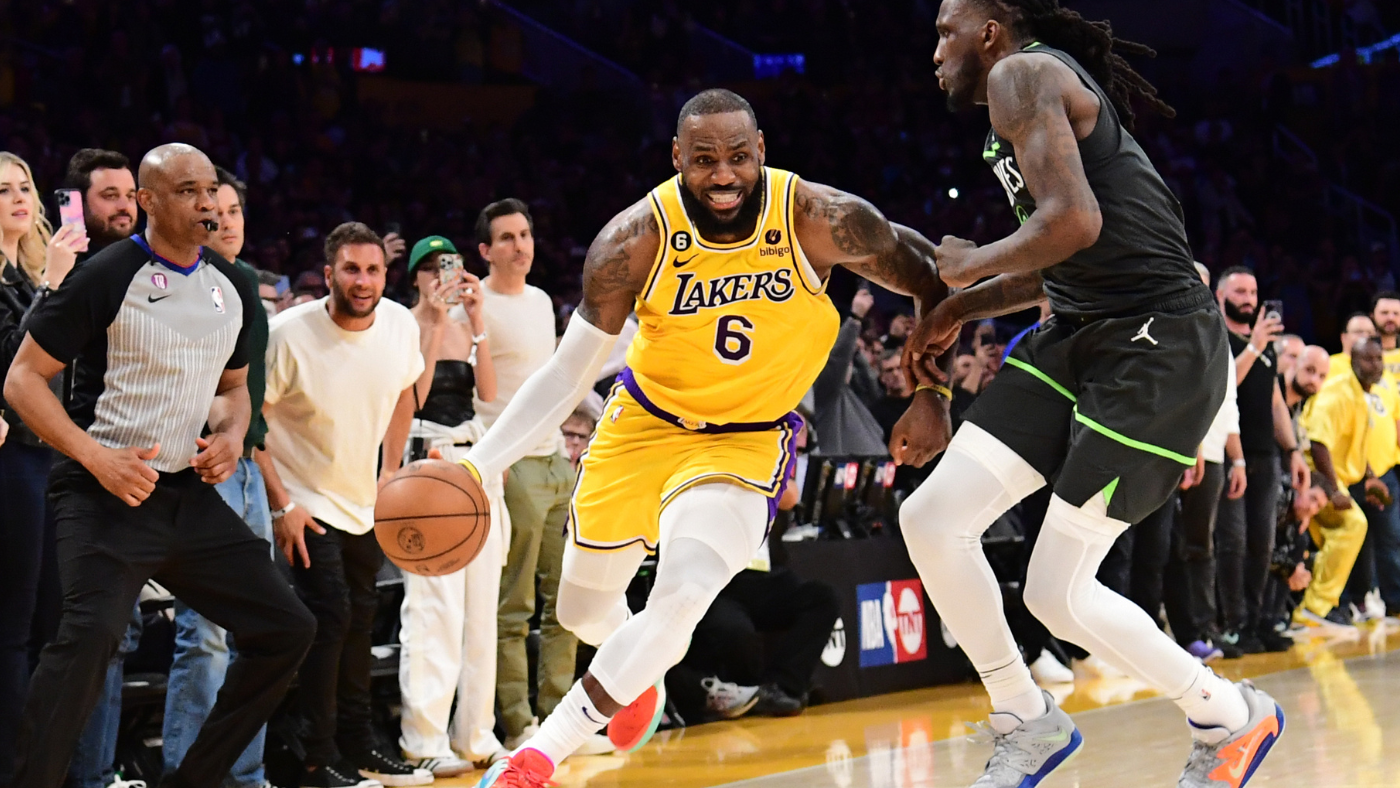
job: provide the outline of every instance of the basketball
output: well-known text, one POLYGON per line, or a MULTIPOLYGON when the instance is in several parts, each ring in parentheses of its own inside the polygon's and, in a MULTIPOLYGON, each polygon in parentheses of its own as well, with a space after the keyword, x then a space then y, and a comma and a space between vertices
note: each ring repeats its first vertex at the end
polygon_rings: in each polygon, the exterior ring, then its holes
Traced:
POLYGON ((465 567, 480 553, 490 529, 489 504, 482 486, 466 468, 444 460, 428 459, 413 462, 401 469, 379 492, 375 509, 375 535, 384 553, 393 563, 405 571, 424 576, 445 575, 465 567))

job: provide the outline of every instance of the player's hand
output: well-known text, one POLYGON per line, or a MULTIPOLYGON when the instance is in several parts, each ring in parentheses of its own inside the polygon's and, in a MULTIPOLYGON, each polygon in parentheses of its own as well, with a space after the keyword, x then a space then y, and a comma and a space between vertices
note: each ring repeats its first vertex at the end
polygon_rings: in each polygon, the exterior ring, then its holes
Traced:
POLYGON ((1338 511, 1343 511, 1352 508, 1353 502, 1345 490, 1338 490, 1329 496, 1329 502, 1333 508, 1338 511))
POLYGON ((196 446, 200 450, 190 461, 190 465, 195 468, 202 481, 209 484, 219 484, 231 476, 236 469, 237 462, 241 453, 241 444, 235 444, 233 439, 225 433, 212 433, 206 438, 196 438, 196 446))
POLYGON ((324 535, 327 531, 303 508, 298 506, 282 517, 274 521, 275 541, 291 565, 296 566, 295 556, 300 555, 305 566, 309 568, 311 564, 305 540, 305 529, 310 528, 318 534, 324 535))
POLYGON ((948 287, 963 288, 973 285, 982 277, 972 270, 973 252, 978 248, 976 243, 951 236, 945 236, 935 250, 936 263, 939 276, 948 287))
POLYGON ((387 261, 392 262, 403 256, 406 249, 406 242, 398 233, 390 232, 384 236, 383 240, 387 256, 387 261))
POLYGON ((1263 353, 1277 338, 1285 330, 1281 319, 1272 316, 1264 310, 1260 309, 1255 325, 1251 333, 1250 343, 1258 353, 1263 353))
POLYGON ((1247 487, 1247 469, 1242 466, 1232 466, 1229 473, 1229 478, 1227 496, 1228 500, 1237 500, 1245 494, 1247 487))
POLYGON ((893 428, 889 444, 889 450, 896 464, 921 467, 940 453, 945 450, 951 440, 951 426, 948 403, 931 391, 915 392, 909 408, 893 428))
POLYGON ((45 252, 45 269, 44 278, 50 288, 57 288, 71 271, 75 264, 77 254, 88 250, 89 240, 84 223, 74 223, 61 226, 50 239, 45 252))
POLYGON ((1364 480, 1364 485, 1367 501, 1378 508, 1382 508, 1391 503, 1389 491, 1385 484, 1379 478, 1371 477, 1364 480))
POLYGON ((1290 453, 1290 475, 1291 485, 1296 492, 1303 492, 1311 487, 1311 471, 1300 449, 1296 449, 1290 453))
POLYGON ((117 449, 101 447, 83 464, 103 487, 129 506, 137 507, 151 495, 159 478, 159 473, 148 465, 146 461, 153 460, 159 453, 160 447, 158 443, 147 449, 132 447, 117 449))
POLYGON ((910 380, 917 381, 922 377, 914 373, 916 369, 922 369, 925 377, 931 377, 939 383, 947 383, 948 375, 931 363, 957 343, 963 323, 961 313, 952 299, 945 299, 924 316, 906 339, 902 361, 904 369, 910 380))

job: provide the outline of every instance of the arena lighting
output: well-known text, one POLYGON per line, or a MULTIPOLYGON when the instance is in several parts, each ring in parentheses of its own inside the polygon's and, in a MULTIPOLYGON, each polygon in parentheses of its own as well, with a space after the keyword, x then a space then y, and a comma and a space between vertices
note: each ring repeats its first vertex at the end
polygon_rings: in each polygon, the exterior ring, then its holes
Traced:
POLYGON ((950 188, 947 193, 949 198, 955 200, 959 198, 960 194, 959 190, 956 188, 950 188))
POLYGON ((805 56, 799 52, 792 54, 757 54, 753 55, 754 69, 754 78, 759 79, 777 78, 785 71, 790 70, 800 75, 805 73, 805 56))
MULTIPOLYGON (((1358 60, 1365 64, 1370 64, 1375 55, 1387 49, 1400 47, 1400 34, 1396 34, 1380 42, 1366 47, 1358 48, 1356 52, 1358 60)), ((1341 53, 1335 53, 1314 61, 1310 67, 1317 69, 1328 67, 1339 63, 1341 59, 1341 53)))

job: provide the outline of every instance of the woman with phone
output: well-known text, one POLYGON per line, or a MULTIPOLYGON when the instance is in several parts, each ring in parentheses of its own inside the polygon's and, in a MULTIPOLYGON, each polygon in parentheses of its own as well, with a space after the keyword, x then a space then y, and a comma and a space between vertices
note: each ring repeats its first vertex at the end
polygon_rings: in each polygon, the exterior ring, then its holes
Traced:
MULTIPOLYGON (((454 573, 440 577, 405 576, 405 598, 402 609, 400 679, 403 702, 401 748, 406 762, 445 778, 471 771, 474 762, 486 762, 505 750, 492 731, 495 725, 496 613, 504 548, 503 506, 493 504, 491 526, 481 559, 454 573), (456 714, 449 720, 455 694, 456 714)), ((474 411, 472 390, 486 403, 496 398, 496 383, 482 309, 483 295, 480 279, 464 270, 462 257, 448 238, 431 236, 418 241, 410 252, 408 269, 416 299, 411 311, 419 323, 425 370, 415 386, 416 411, 408 446, 409 460, 423 459, 432 449, 453 462, 486 430, 474 411)))
MULTIPOLYGON (((0 540, 0 785, 8 781, 12 766, 13 750, 29 672, 28 645, 36 602, 42 556, 47 476, 56 456, 6 407, 0 427, 0 540)), ((86 250, 88 241, 79 200, 77 224, 64 224, 56 234, 51 231, 29 165, 10 152, 0 152, 0 381, 7 372, 24 335, 23 321, 40 287, 57 288, 72 269, 78 253, 86 250)))

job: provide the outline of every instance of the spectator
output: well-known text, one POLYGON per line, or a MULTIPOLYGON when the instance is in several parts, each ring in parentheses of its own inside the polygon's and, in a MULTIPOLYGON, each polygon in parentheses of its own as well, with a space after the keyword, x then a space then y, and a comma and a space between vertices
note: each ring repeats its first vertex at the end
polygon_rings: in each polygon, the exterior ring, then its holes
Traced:
POLYGON ((571 415, 565 421, 561 427, 572 467, 576 472, 580 461, 603 410, 604 400, 595 392, 589 393, 571 415))
POLYGON ((871 408, 871 412, 883 430, 884 440, 888 443, 894 426, 907 410, 913 399, 914 385, 907 377, 901 365, 902 351, 898 349, 885 350, 880 366, 880 383, 884 391, 884 396, 871 408))
POLYGON ((900 312, 891 319, 888 331, 880 340, 883 347, 888 350, 893 349, 902 349, 905 341, 915 325, 913 314, 906 312, 900 312))
POLYGON ((1329 368, 1329 378, 1343 376, 1349 373, 1351 369, 1351 349, 1356 342, 1364 338, 1375 339, 1378 335, 1376 325, 1369 315, 1357 313, 1350 316, 1346 323, 1344 332, 1340 338, 1342 351, 1331 356, 1329 368))
MULTIPOLYGON (((493 489, 490 526, 480 559, 450 574, 432 578, 405 573, 405 596, 401 610, 399 678, 403 705, 399 745, 408 763, 431 771, 435 777, 452 777, 472 770, 474 762, 485 763, 505 752, 495 733, 494 687, 497 655, 497 609, 508 526, 497 490, 493 489)), ((441 236, 429 236, 415 243, 407 265, 417 297, 411 311, 418 324, 425 367, 414 388, 415 416, 410 436, 413 446, 410 459, 420 459, 435 448, 448 461, 456 462, 484 430, 474 418, 473 397, 489 403, 496 398, 496 379, 482 307, 482 286, 477 277, 460 269, 462 260, 453 243, 441 236), (447 263, 457 264, 462 280, 444 286, 440 271, 447 263), (463 320, 448 317, 454 303, 461 303, 463 320)))
POLYGON ((1274 341, 1274 348, 1278 363, 1278 376, 1283 377, 1293 368, 1304 348, 1305 344, 1301 337, 1295 334, 1283 334, 1274 341))
MULTIPOLYGON (((178 597, 175 603, 175 650, 169 676, 162 730, 164 773, 176 772, 210 713, 236 651, 225 630, 203 616, 178 597)), ((266 374, 265 360, 268 340, 268 322, 265 309, 250 309, 251 325, 247 333, 249 365, 247 383, 252 415, 233 474, 214 488, 252 532, 268 544, 268 554, 272 555, 272 523, 262 474, 253 457, 265 439, 267 424, 262 412, 266 374)), ((258 271, 238 257, 243 248, 246 187, 224 168, 216 167, 218 182, 216 218, 218 228, 205 243, 235 267, 255 287, 258 271)), ((262 788, 265 783, 263 756, 266 729, 264 725, 235 762, 227 782, 238 788, 262 788)))
POLYGON ((83 721, 102 691, 103 667, 116 649, 142 585, 153 575, 164 586, 228 626, 242 649, 200 736, 177 771, 164 779, 170 786, 209 786, 219 783, 282 698, 310 642, 314 621, 277 573, 265 543, 250 532, 211 488, 231 476, 251 416, 246 386, 247 338, 257 306, 251 282, 203 243, 208 235, 199 222, 213 217, 218 184, 213 166, 199 150, 175 143, 152 150, 142 162, 139 198, 150 219, 145 236, 111 245, 78 271, 39 306, 6 380, 5 396, 41 438, 72 459, 59 462, 51 476, 50 495, 63 553, 64 610, 57 639, 45 649, 30 686, 13 784, 55 788, 61 783, 83 721), (47 384, 68 362, 75 362, 74 385, 67 415, 47 384))
MULTIPOLYGON (((510 468, 505 484, 504 499, 511 523, 508 557, 502 578, 498 612, 498 663, 496 685, 508 750, 533 735, 540 719, 552 712, 574 681, 577 639, 557 622, 556 606, 565 540, 565 528, 574 476, 557 432, 510 468), (538 714, 532 713, 526 639, 536 606, 537 586, 542 605, 536 699, 538 714)), ((489 264, 490 274, 483 281, 483 311, 498 383, 496 400, 488 403, 478 398, 474 406, 487 429, 496 421, 527 378, 547 362, 556 346, 553 302, 545 292, 525 283, 535 258, 534 222, 525 203, 513 198, 491 203, 479 213, 476 225, 479 255, 489 264)), ((589 751, 612 750, 596 736, 589 751)))
POLYGON ((138 210, 135 181, 126 156, 114 151, 84 147, 70 159, 65 180, 65 187, 82 191, 86 229, 91 242, 89 253, 95 253, 110 244, 128 238, 135 232, 138 210))
MULTIPOLYGON (((1357 622, 1385 619, 1387 609, 1400 611, 1400 508, 1389 501, 1400 500, 1400 486, 1397 482, 1395 467, 1400 458, 1396 423, 1400 416, 1400 392, 1395 378, 1387 370, 1369 390, 1370 419, 1366 436, 1366 455, 1369 471, 1385 486, 1384 505, 1376 506, 1364 492, 1352 494, 1366 518, 1368 526, 1363 543, 1341 598, 1341 609, 1357 622)), ((1395 302, 1396 309, 1400 312, 1400 302, 1395 302)))
POLYGON ((1223 631, 1218 645, 1236 647, 1245 653, 1258 653, 1264 648, 1258 637, 1263 589, 1272 557, 1277 501, 1278 452, 1281 447, 1291 456, 1289 472, 1296 490, 1307 487, 1307 468, 1296 443, 1276 375, 1277 360, 1272 344, 1282 330, 1281 319, 1258 309, 1257 281, 1249 269, 1233 268, 1223 271, 1217 283, 1217 298, 1228 328, 1231 351, 1235 358, 1241 445, 1246 466, 1247 488, 1243 500, 1222 499, 1216 525, 1217 583, 1223 631))
POLYGON ((1371 410, 1367 394, 1380 380, 1384 371, 1380 342, 1368 337, 1357 339, 1351 348, 1352 375, 1333 376, 1307 404, 1301 420, 1309 441, 1309 450, 1318 483, 1328 496, 1328 505, 1314 517, 1309 531, 1319 547, 1312 578, 1300 606, 1294 612, 1293 623, 1310 627, 1350 627, 1350 617, 1337 605, 1365 537, 1368 523, 1354 500, 1358 496, 1385 503, 1388 492, 1384 484, 1368 468, 1366 439, 1371 410))
MULTIPOLYGON (((0 784, 7 782, 13 762, 15 741, 29 677, 29 644, 40 591, 41 568, 44 562, 47 476, 58 455, 21 421, 16 412, 2 403, 5 435, 0 440, 0 508, 6 526, 0 532, 0 784)), ((63 226, 53 238, 28 164, 9 152, 0 152, 0 373, 8 371, 25 333, 25 317, 41 287, 58 288, 74 264, 76 254, 86 248, 88 240, 82 225, 63 226)))
POLYGON ((1275 541, 1276 547, 1265 597, 1265 619, 1274 622, 1276 637, 1285 638, 1293 608, 1294 595, 1304 593, 1312 580, 1312 544, 1308 534, 1312 519, 1327 505, 1327 497, 1321 487, 1314 486, 1300 493, 1281 483, 1280 518, 1275 541))
POLYGON ((286 278, 270 271, 257 269, 260 299, 268 318, 274 316, 289 305, 290 297, 290 290, 281 289, 286 286, 286 278))
POLYGON ((861 320, 873 303, 873 298, 867 289, 857 291, 852 301, 850 314, 842 323, 826 364, 813 386, 814 408, 813 430, 818 438, 818 453, 830 456, 884 456, 888 454, 881 426, 856 394, 850 383, 856 349, 862 326, 861 320))
POLYGON ((264 410, 268 421, 266 480, 277 542, 290 562, 297 591, 316 617, 317 631, 302 672, 298 698, 304 722, 305 769, 301 786, 367 786, 360 776, 397 785, 430 784, 433 772, 406 765, 376 738, 371 719, 371 637, 378 600, 375 579, 384 558, 372 532, 378 448, 382 445, 381 485, 400 467, 413 410, 413 386, 423 371, 417 322, 405 307, 381 298, 385 282, 385 252, 381 238, 362 223, 345 223, 326 236, 324 276, 332 295, 282 312, 271 322, 264 410))
POLYGON ((1373 301, 1371 316, 1373 323, 1379 334, 1384 354, 1387 375, 1394 380, 1400 380, 1400 315, 1400 294, 1392 290, 1383 290, 1378 293, 1373 301))

